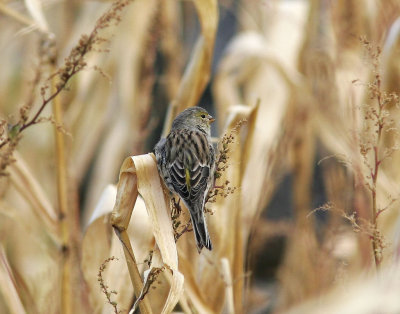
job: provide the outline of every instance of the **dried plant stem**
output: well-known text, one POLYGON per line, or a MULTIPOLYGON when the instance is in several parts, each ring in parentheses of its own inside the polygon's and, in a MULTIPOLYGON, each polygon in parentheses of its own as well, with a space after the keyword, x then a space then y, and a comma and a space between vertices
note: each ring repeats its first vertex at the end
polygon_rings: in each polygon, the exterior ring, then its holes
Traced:
POLYGON ((99 35, 100 31, 108 27, 112 24, 117 24, 121 20, 120 15, 123 10, 132 0, 120 0, 114 2, 110 9, 103 14, 97 21, 94 28, 89 35, 82 35, 77 45, 71 50, 70 55, 66 58, 63 66, 57 70, 54 66, 53 70, 55 71, 51 78, 52 83, 55 76, 59 79, 52 89, 50 95, 46 96, 47 85, 44 85, 41 89, 42 102, 39 108, 31 119, 26 118, 14 125, 16 136, 8 136, 0 142, 0 148, 13 141, 13 139, 22 133, 27 128, 40 122, 40 118, 41 114, 47 105, 56 98, 61 91, 64 90, 71 78, 78 73, 87 67, 86 58, 87 54, 94 50, 96 45, 99 45, 106 40, 99 35))
MULTIPOLYGON (((38 123, 40 115, 47 105, 55 99, 58 95, 65 87, 68 81, 72 76, 78 72, 78 70, 74 70, 69 78, 65 82, 61 84, 55 85, 50 96, 46 97, 44 97, 41 105, 37 112, 35 113, 34 117, 27 122, 20 126, 19 130, 18 131, 19 135, 23 131, 29 127, 38 123)), ((4 141, 0 143, 0 148, 1 148, 12 140, 8 136, 4 141)), ((55 78, 53 76, 52 81, 52 85, 53 83, 55 78)))
MULTIPOLYGON (((376 138, 376 143, 373 149, 373 155, 374 159, 373 162, 374 166, 373 171, 371 174, 372 182, 371 197, 372 195, 372 224, 375 230, 377 230, 377 219, 378 215, 377 204, 377 183, 379 168, 381 161, 379 158, 379 147, 381 140, 382 131, 384 124, 382 114, 384 104, 382 103, 380 90, 381 86, 381 81, 379 75, 376 75, 376 87, 378 91, 377 96, 378 107, 377 118, 377 126, 378 128, 376 138)), ((377 269, 379 269, 381 259, 378 255, 378 240, 376 235, 376 231, 374 231, 374 236, 372 240, 372 245, 375 264, 377 269)))
MULTIPOLYGON (((374 189, 372 192, 372 223, 375 231, 377 228, 377 210, 376 189, 376 178, 374 178, 373 183, 374 189)), ((377 239, 375 235, 374 236, 372 240, 372 246, 375 264, 377 269, 379 269, 380 263, 381 261, 378 255, 378 248, 377 239)), ((375 168, 375 173, 378 174, 378 168, 375 168)))
POLYGON ((137 306, 145 297, 149 292, 151 287, 154 289, 156 288, 155 284, 160 273, 164 271, 165 267, 152 267, 148 275, 143 288, 140 295, 137 299, 133 305, 131 310, 130 313, 134 313, 136 310, 137 306))
POLYGON ((111 257, 106 259, 102 264, 99 269, 98 275, 98 279, 101 289, 103 293, 106 297, 107 298, 107 302, 113 307, 114 311, 115 314, 117 314, 121 312, 118 310, 117 303, 111 299, 111 297, 114 293, 116 296, 117 292, 114 290, 109 291, 108 287, 105 282, 103 277, 103 273, 105 270, 107 266, 107 264, 111 262, 111 261, 118 260, 118 259, 113 256, 111 257))
MULTIPOLYGON (((57 177, 58 209, 58 213, 60 221, 60 229, 62 244, 62 278, 61 299, 62 313, 72 313, 72 308, 73 301, 71 287, 70 283, 71 275, 70 263, 67 262, 68 257, 69 239, 70 238, 68 224, 68 193, 67 170, 65 151, 65 147, 64 134, 57 127, 63 125, 61 101, 59 97, 55 97, 53 101, 53 111, 55 122, 54 126, 55 136, 55 145, 57 177)), ((53 77, 51 82, 53 93, 57 92, 57 77, 53 77)))
POLYGON ((14 10, 7 6, 4 2, 0 2, 0 12, 5 15, 10 17, 22 24, 26 26, 30 26, 35 24, 35 22, 19 12, 14 10))
POLYGON ((368 104, 364 112, 364 118, 367 122, 365 133, 360 135, 365 138, 360 144, 360 152, 363 157, 365 166, 369 171, 365 178, 366 185, 371 194, 371 201, 372 217, 370 221, 373 231, 370 237, 371 241, 376 269, 379 269, 383 257, 382 253, 384 246, 383 240, 377 225, 378 216, 392 204, 396 199, 392 199, 384 208, 379 208, 377 202, 377 192, 379 168, 384 160, 392 155, 398 148, 396 144, 382 146, 383 130, 394 132, 396 129, 396 122, 390 115, 388 105, 392 103, 397 107, 399 96, 395 93, 388 93, 382 90, 382 78, 380 72, 380 64, 381 48, 370 43, 367 39, 361 38, 360 40, 367 52, 372 66, 373 80, 367 84, 368 95, 371 103, 368 104))

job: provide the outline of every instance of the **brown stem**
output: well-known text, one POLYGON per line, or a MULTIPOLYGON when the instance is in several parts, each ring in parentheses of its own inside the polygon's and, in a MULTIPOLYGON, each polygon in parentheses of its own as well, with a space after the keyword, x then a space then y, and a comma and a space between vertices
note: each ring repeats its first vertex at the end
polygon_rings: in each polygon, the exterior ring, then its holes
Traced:
MULTIPOLYGON (((55 98, 60 89, 56 87, 57 85, 57 78, 53 77, 51 82, 52 90, 56 90, 53 94, 53 111, 55 122, 54 128, 55 136, 56 165, 57 175, 56 179, 57 181, 58 206, 60 223, 60 230, 62 241, 62 279, 61 288, 62 292, 61 297, 62 313, 73 313, 72 307, 73 301, 71 289, 71 266, 68 260, 68 252, 70 247, 68 221, 69 217, 68 208, 68 193, 67 170, 65 150, 64 134, 58 130, 58 126, 63 124, 61 101, 59 97, 55 98)), ((31 121, 34 121, 39 115, 44 106, 42 107, 31 121)))
MULTIPOLYGON (((20 134, 22 131, 31 126, 37 123, 37 121, 40 115, 47 105, 58 96, 58 95, 65 87, 67 83, 72 76, 78 72, 79 71, 76 71, 71 73, 71 75, 62 85, 58 86, 55 90, 48 98, 44 99, 42 104, 32 119, 21 126, 18 133, 20 134)), ((4 140, 4 141, 0 143, 0 148, 1 148, 12 140, 11 139, 10 137, 9 137, 4 140)), ((53 77, 52 81, 55 79, 53 77)))
POLYGON ((375 264, 378 270, 381 262, 381 258, 378 253, 378 249, 377 228, 377 219, 378 215, 377 202, 377 183, 379 168, 381 162, 379 159, 379 147, 381 139, 382 132, 383 126, 382 115, 383 105, 381 101, 380 80, 381 79, 377 78, 377 94, 378 110, 377 117, 378 129, 375 146, 373 149, 374 155, 374 169, 371 177, 372 179, 372 188, 371 192, 372 196, 372 217, 373 233, 372 246, 375 264))
MULTIPOLYGON (((89 47, 91 47, 97 34, 97 27, 92 32, 83 46, 79 54, 79 58, 73 62, 71 71, 62 73, 56 72, 50 77, 51 81, 55 88, 51 95, 47 98, 44 98, 42 104, 38 110, 30 121, 23 124, 20 128, 18 132, 20 134, 27 128, 37 123, 39 117, 42 112, 49 103, 58 96, 59 93, 64 89, 71 78, 77 73, 81 71, 85 67, 81 63, 85 55, 90 51, 89 47), (59 76, 61 76, 61 73, 65 75, 59 84, 57 85, 54 84, 54 80, 59 76)), ((4 141, 0 143, 0 148, 1 148, 11 141, 11 137, 7 137, 4 141)))

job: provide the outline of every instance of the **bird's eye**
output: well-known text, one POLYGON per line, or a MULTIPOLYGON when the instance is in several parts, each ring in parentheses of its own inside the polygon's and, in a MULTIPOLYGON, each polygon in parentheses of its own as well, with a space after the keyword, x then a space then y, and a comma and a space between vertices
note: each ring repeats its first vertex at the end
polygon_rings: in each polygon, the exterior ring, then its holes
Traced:
POLYGON ((207 115, 203 114, 202 113, 201 118, 205 119, 203 118, 206 118, 206 116, 207 115))

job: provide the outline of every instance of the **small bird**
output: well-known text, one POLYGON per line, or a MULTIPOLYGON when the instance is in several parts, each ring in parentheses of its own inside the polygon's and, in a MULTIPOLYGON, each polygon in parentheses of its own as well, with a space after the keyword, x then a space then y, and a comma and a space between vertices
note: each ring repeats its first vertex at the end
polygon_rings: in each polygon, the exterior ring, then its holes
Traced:
POLYGON ((170 132, 166 138, 162 138, 155 146, 155 152, 159 174, 170 192, 178 194, 188 209, 191 217, 196 243, 199 253, 204 246, 209 250, 212 250, 212 245, 208 231, 203 210, 205 204, 205 200, 209 190, 214 184, 215 160, 215 154, 214 149, 211 143, 210 130, 210 124, 216 120, 204 109, 199 107, 192 107, 183 111, 174 119, 170 132))

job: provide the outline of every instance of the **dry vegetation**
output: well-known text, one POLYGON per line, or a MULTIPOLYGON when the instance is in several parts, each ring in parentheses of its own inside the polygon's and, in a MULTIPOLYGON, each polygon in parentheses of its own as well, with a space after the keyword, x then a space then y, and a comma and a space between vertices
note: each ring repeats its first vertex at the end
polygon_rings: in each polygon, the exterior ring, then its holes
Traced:
POLYGON ((173 313, 322 313, 396 313, 400 313, 400 151, 400 18, 400 2, 395 0, 291 0, 201 0, 187 1, 135 0, 99 1, 7 0, 0 3, 0 313, 173 313), (214 250, 197 253, 186 208, 162 189, 151 148, 162 134, 166 134, 176 113, 197 103, 207 107, 218 118, 215 130, 219 151, 216 187, 210 194, 206 208, 214 250), (200 100, 211 93, 213 101, 200 100))

